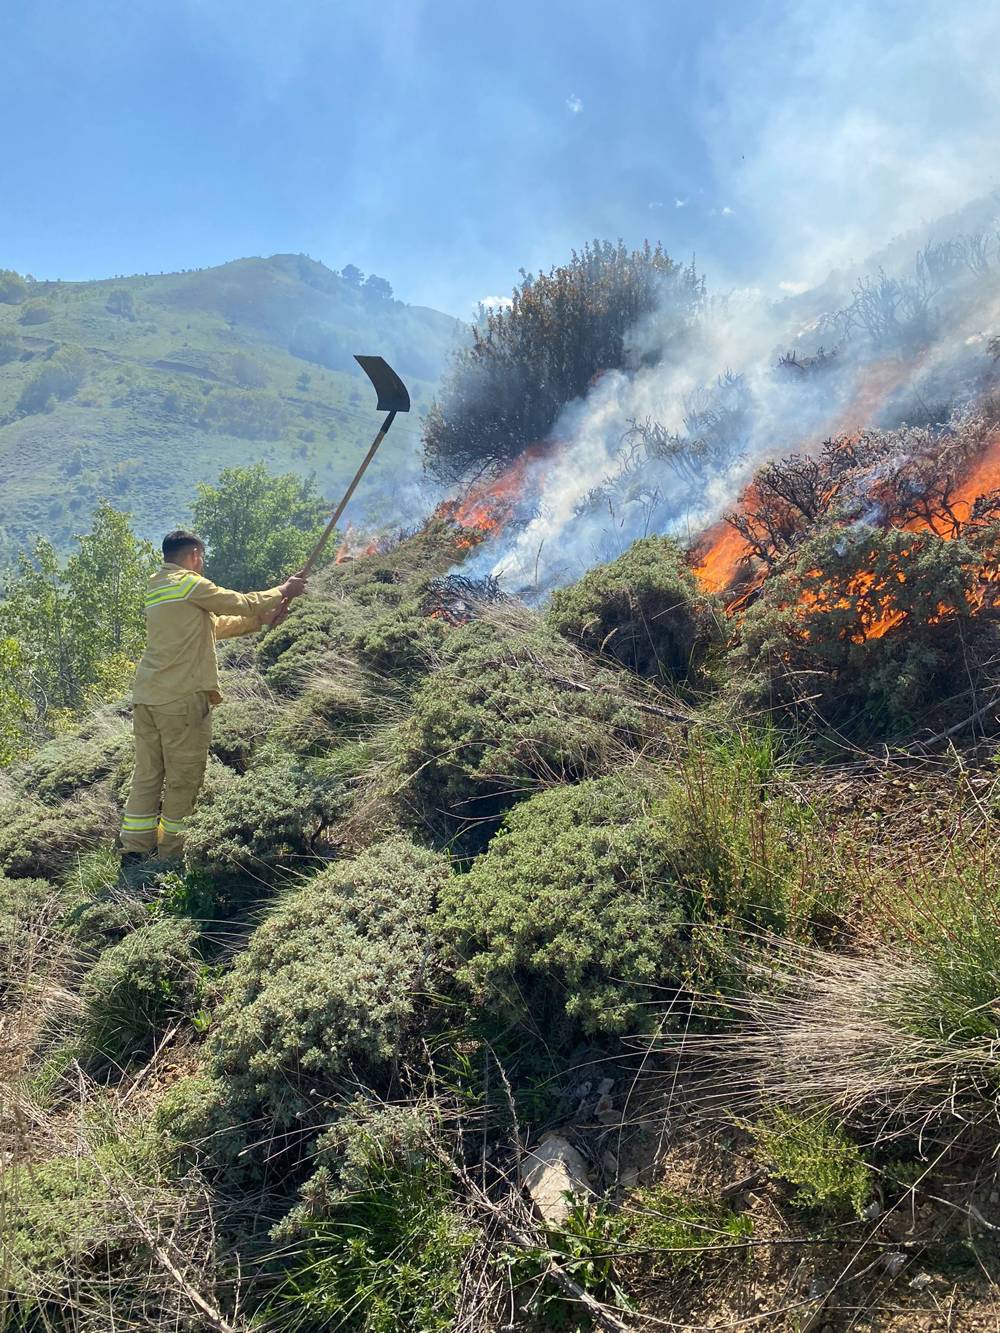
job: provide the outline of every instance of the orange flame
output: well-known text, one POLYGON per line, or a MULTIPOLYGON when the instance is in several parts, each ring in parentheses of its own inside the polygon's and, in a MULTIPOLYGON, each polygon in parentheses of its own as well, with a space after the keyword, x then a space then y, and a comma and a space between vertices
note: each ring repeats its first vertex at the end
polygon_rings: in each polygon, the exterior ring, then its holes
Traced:
POLYGON ((444 501, 436 507, 434 518, 446 520, 462 531, 455 544, 458 549, 466 550, 502 532, 513 517, 524 495, 529 467, 534 463, 543 460, 551 451, 551 443, 540 443, 528 447, 502 474, 492 480, 474 485, 464 497, 444 501))
POLYGON ((345 529, 343 538, 336 551, 334 563, 338 565, 343 563, 379 553, 380 545, 378 538, 366 538, 359 534, 355 535, 352 526, 349 522, 345 529))

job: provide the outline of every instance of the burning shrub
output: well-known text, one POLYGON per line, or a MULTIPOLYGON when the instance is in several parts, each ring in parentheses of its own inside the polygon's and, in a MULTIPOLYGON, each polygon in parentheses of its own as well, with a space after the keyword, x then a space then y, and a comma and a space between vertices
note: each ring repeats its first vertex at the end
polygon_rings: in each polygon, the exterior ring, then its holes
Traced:
POLYGON ((648 722, 632 704, 616 679, 596 667, 532 616, 496 612, 450 633, 441 650, 441 666, 427 677, 416 693, 411 717, 395 731, 395 770, 405 781, 401 796, 423 827, 439 838, 472 852, 485 844, 506 809, 542 787, 602 775, 617 768, 651 732, 648 722))
POLYGON ((732 661, 738 675, 747 674, 759 702, 776 702, 805 715, 816 714, 824 721, 857 735, 895 736, 927 721, 938 702, 961 696, 961 706, 970 714, 969 671, 981 671, 988 629, 976 616, 984 600, 992 600, 994 584, 983 581, 984 568, 1000 559, 1000 531, 988 528, 975 539, 947 540, 930 531, 826 528, 799 545, 794 560, 765 581, 757 601, 748 609, 732 661))
POLYGON ((306 769, 288 760, 259 767, 222 785, 212 801, 200 803, 189 822, 185 838, 185 856, 191 868, 222 876, 248 872, 267 881, 283 863, 312 855, 317 837, 345 810, 349 794, 343 785, 313 778, 306 769))
MULTIPOLYGON (((327 869, 284 899, 255 933, 237 963, 209 1042, 208 1072, 217 1081, 203 1098, 202 1118, 213 1123, 215 1097, 222 1095, 229 1100, 230 1125, 263 1114, 276 1130, 301 1125, 294 1142, 300 1146, 302 1117, 329 1118, 329 1097, 341 1075, 380 1077, 402 1049, 415 1017, 418 995, 427 986, 429 916, 450 874, 447 860, 397 837, 347 863, 327 869)), ((197 1127, 185 1111, 185 1135, 197 1139, 197 1127)), ((254 1132, 255 1140, 266 1141, 267 1131, 254 1132)))
POLYGON ((591 569, 578 583, 554 592, 546 619, 553 628, 587 650, 611 656, 627 668, 646 678, 686 679, 696 671, 714 634, 715 621, 676 543, 668 538, 654 536, 639 540, 615 562, 591 569))
POLYGON ((651 1006, 657 983, 678 974, 677 940, 682 913, 670 869, 670 839, 665 823, 651 812, 652 792, 642 781, 614 777, 543 792, 511 812, 489 848, 466 875, 456 876, 447 887, 436 919, 441 937, 461 961, 457 976, 487 1008, 545 1038, 569 1041, 575 1033, 619 1032, 643 1026, 643 1008, 651 1006))

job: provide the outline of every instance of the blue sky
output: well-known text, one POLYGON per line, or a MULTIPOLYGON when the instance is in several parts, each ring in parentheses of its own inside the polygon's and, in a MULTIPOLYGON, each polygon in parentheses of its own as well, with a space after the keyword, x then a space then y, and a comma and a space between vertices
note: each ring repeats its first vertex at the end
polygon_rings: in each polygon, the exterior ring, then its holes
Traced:
POLYGON ((478 298, 508 294, 521 268, 547 267, 592 236, 661 240, 676 258, 696 253, 714 285, 791 289, 998 185, 1000 6, 971 0, 828 4, 828 0, 684 0, 545 0, 474 3, 457 0, 168 0, 4 0, 0 16, 0 267, 65 279, 202 266, 249 254, 303 251, 337 269, 349 262, 389 278, 400 297, 468 316, 478 298))

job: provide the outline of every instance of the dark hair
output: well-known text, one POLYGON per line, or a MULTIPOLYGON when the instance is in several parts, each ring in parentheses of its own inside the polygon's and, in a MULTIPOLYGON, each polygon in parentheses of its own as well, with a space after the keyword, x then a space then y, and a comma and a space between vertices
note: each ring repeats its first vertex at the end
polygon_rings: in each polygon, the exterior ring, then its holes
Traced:
POLYGON ((196 547, 204 553, 205 543, 198 535, 187 530, 179 529, 168 533, 162 540, 162 550, 164 561, 172 562, 174 558, 192 547, 196 547))

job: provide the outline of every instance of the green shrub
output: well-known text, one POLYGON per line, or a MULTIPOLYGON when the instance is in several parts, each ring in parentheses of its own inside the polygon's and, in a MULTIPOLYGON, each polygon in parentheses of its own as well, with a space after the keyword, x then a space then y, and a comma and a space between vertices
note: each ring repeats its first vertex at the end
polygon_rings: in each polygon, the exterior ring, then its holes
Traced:
POLYGON ((665 785, 659 810, 669 834, 671 872, 687 893, 693 916, 699 919, 727 919, 739 929, 753 923, 794 938, 806 938, 813 923, 831 918, 843 899, 836 855, 812 808, 795 799, 784 778, 791 765, 782 759, 774 731, 734 733, 724 739, 698 736, 673 780, 665 785))
POLYGON ((224 1084, 238 1120, 264 1114, 275 1127, 287 1129, 315 1108, 318 1113, 339 1076, 372 1077, 385 1070, 404 1047, 413 1024, 421 991, 429 985, 428 919, 436 898, 449 878, 448 863, 398 837, 348 863, 329 868, 283 899, 255 933, 234 969, 208 1043, 208 1072, 224 1084))
POLYGON ((64 877, 64 906, 63 924, 68 936, 80 950, 95 956, 139 926, 148 922, 149 914, 144 903, 128 895, 119 885, 120 855, 116 849, 103 848, 78 856, 64 877))
POLYGON ((120 779, 130 771, 133 757, 133 741, 126 727, 120 725, 89 734, 81 733, 56 737, 38 750, 27 760, 13 769, 11 776, 23 791, 32 793, 47 803, 54 804, 85 787, 89 787, 110 776, 120 779))
POLYGON ((436 649, 447 632, 445 625, 423 613, 420 596, 412 592, 405 595, 401 585, 372 583, 356 590, 366 598, 365 602, 341 594, 338 598, 308 599, 263 640, 259 654, 269 685, 286 690, 309 682, 311 677, 329 675, 336 670, 336 659, 346 654, 354 658, 361 667, 389 678, 396 686, 407 684, 425 674, 436 649))
POLYGON ((18 321, 25 325, 36 325, 50 321, 54 315, 51 306, 41 300, 34 300, 24 305, 18 321))
POLYGON ((124 1195, 153 1231, 168 1230, 180 1254, 211 1272, 211 1238, 199 1219, 203 1211, 198 1198, 161 1177, 156 1162, 156 1142, 150 1134, 122 1138, 103 1134, 90 1149, 42 1162, 8 1164, 0 1177, 0 1214, 3 1218, 3 1271, 5 1327, 16 1329, 188 1328, 191 1315, 190 1299, 172 1284, 150 1279, 155 1263, 150 1248, 123 1200, 124 1195))
POLYGON ((443 645, 441 665, 417 688, 411 717, 397 729, 394 740, 395 781, 402 799, 425 830, 467 852, 483 846, 508 808, 540 788, 606 774, 625 763, 631 747, 649 740, 651 729, 612 676, 598 670, 560 638, 529 618, 519 621, 482 619, 452 632, 443 645))
POLYGON ((749 1216, 735 1212, 721 1200, 690 1194, 681 1194, 662 1185, 636 1191, 629 1195, 622 1213, 615 1220, 614 1231, 616 1240, 630 1251, 639 1251, 646 1265, 657 1275, 689 1273, 701 1276, 708 1265, 736 1257, 747 1259, 749 1252, 745 1243, 753 1236, 753 1221, 749 1216))
POLYGON ((45 944, 61 906, 59 893, 51 884, 39 879, 9 879, 0 874, 0 1002, 9 989, 21 979, 32 975, 34 958, 45 944))
POLYGON ((638 675, 653 679, 683 680, 695 673, 716 633, 714 618, 676 543, 668 537, 648 537, 635 542, 627 552, 612 563, 593 567, 578 583, 554 592, 545 618, 550 626, 588 651, 610 656, 638 675))
POLYGON ((185 837, 185 854, 189 866, 220 876, 246 873, 268 880, 281 865, 313 856, 316 839, 346 809, 350 795, 345 785, 323 779, 313 779, 305 769, 287 760, 261 766, 220 786, 211 801, 201 802, 189 820, 185 837))
POLYGON ((84 1007, 84 1047, 93 1057, 121 1062, 151 1049, 156 1037, 189 1008, 197 989, 197 960, 193 951, 198 931, 192 922, 168 916, 138 928, 104 951, 84 978, 80 989, 84 1007))
POLYGON ((775 1175, 798 1188, 792 1200, 796 1207, 827 1213, 835 1217, 860 1217, 873 1188, 871 1172, 858 1148, 832 1119, 820 1113, 800 1116, 777 1105, 769 1109, 766 1119, 752 1127, 758 1150, 775 1175))
POLYGON ((644 1026, 644 1012, 657 997, 656 986, 678 977, 680 901, 671 879, 668 832, 652 810, 652 792, 635 777, 602 779, 544 792, 512 811, 488 849, 465 875, 455 877, 445 890, 435 922, 444 947, 454 950, 460 961, 457 976, 487 1008, 536 1032, 548 1043, 571 1040, 579 1033, 620 1032, 644 1026))
POLYGON ((120 820, 118 810, 100 790, 92 790, 51 808, 23 797, 0 805, 0 872, 11 877, 57 879, 74 861, 78 854, 115 842, 120 820))
POLYGON ((285 1275, 268 1309, 272 1317, 295 1325, 332 1327, 368 1333, 443 1333, 453 1327, 465 1256, 476 1242, 476 1234, 458 1212, 445 1168, 423 1148, 430 1131, 414 1111, 387 1108, 359 1122, 346 1116, 331 1142, 319 1145, 319 1166, 302 1192, 302 1201, 274 1232, 274 1239, 286 1243, 285 1275), (336 1151, 338 1184, 325 1159, 336 1151))
POLYGON ((271 739, 276 746, 300 755, 323 755, 356 737, 366 724, 387 711, 385 698, 379 699, 348 661, 313 674, 304 680, 301 695, 285 704, 272 730, 271 739))
POLYGON ((269 702, 259 697, 228 698, 213 711, 211 752, 224 764, 244 773, 249 766, 256 748, 267 734, 275 711, 269 702))

